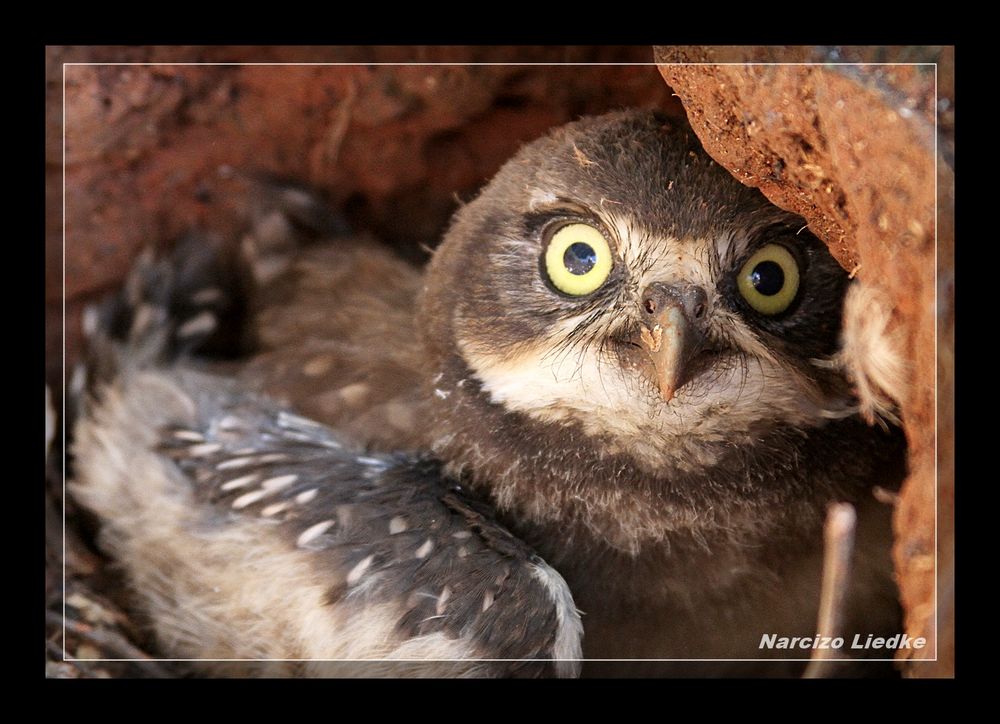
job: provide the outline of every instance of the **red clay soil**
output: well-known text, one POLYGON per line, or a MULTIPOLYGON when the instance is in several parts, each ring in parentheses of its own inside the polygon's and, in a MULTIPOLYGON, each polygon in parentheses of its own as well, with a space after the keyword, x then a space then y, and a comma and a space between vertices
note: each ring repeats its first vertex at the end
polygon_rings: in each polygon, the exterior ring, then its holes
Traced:
POLYGON ((905 357, 913 363, 908 393, 899 401, 910 448, 910 475, 900 494, 895 520, 897 538, 895 557, 908 633, 939 644, 912 655, 937 661, 910 661, 905 672, 914 676, 951 676, 954 671, 953 610, 954 373, 953 210, 953 48, 717 48, 700 46, 656 48, 656 56, 662 75, 682 101, 690 121, 709 154, 745 184, 761 189, 776 205, 802 215, 844 267, 866 283, 880 287, 894 303, 894 322, 905 332, 905 357), (819 65, 720 65, 724 63, 778 63, 815 63, 819 65), (891 65, 837 65, 833 63, 886 63, 891 65), (897 65, 893 63, 938 63, 934 65, 897 65))

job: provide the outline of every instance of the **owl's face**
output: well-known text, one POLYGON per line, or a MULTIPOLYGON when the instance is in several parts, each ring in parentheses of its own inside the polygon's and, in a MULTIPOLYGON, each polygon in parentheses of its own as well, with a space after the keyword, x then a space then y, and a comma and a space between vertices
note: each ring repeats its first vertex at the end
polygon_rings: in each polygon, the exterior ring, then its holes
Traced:
POLYGON ((430 324, 424 335, 441 354, 458 354, 490 402, 542 422, 576 425, 612 453, 626 452, 654 470, 668 457, 680 467, 703 467, 732 445, 754 440, 779 425, 816 426, 843 413, 849 402, 839 379, 815 363, 835 351, 847 275, 798 217, 773 207, 759 192, 743 186, 705 155, 687 126, 645 113, 625 113, 582 120, 528 146, 508 163, 476 200, 460 210, 430 269, 429 287, 448 287, 447 302, 436 310, 444 321, 430 324))

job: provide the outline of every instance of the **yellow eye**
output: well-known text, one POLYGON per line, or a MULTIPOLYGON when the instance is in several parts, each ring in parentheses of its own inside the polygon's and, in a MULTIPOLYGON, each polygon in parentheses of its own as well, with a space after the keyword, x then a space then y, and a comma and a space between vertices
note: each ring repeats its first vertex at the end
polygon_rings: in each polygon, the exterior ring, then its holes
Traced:
POLYGON ((752 255, 742 268, 738 277, 738 287, 741 294, 754 310, 766 315, 776 315, 786 310, 792 304, 798 291, 800 278, 798 264, 790 252, 779 244, 768 244, 752 255))
POLYGON ((610 248, 602 233, 591 225, 580 223, 573 223, 560 228, 552 237, 545 253, 544 263, 546 272, 552 284, 561 291, 571 296, 582 296, 594 292, 607 280, 612 268, 612 256, 610 248))

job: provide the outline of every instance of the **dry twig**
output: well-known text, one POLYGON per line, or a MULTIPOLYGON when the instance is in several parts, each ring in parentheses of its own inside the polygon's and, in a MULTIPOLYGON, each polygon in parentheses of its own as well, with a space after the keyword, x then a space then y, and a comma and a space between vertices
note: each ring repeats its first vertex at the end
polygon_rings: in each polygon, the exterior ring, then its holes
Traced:
MULTIPOLYGON (((840 635, 843 626, 845 601, 851 570, 851 557, 853 551, 857 516, 853 506, 847 503, 836 503, 829 507, 824 530, 824 557, 822 585, 817 630, 818 636, 830 640, 840 635)), ((823 664, 840 657, 836 648, 814 648, 810 663, 803 674, 803 678, 823 678, 831 668, 823 664)))

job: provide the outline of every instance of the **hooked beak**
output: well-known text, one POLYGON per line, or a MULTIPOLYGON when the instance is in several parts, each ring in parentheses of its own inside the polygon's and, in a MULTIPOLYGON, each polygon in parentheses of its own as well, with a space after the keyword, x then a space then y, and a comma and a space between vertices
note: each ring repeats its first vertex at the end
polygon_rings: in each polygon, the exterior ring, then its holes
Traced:
POLYGON ((644 293, 642 299, 643 325, 640 329, 639 343, 646 350, 655 372, 656 381, 662 398, 666 403, 673 399, 678 389, 687 381, 686 377, 691 360, 703 349, 705 339, 704 328, 707 296, 702 288, 691 285, 669 286, 658 282, 650 285, 644 293))

